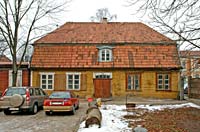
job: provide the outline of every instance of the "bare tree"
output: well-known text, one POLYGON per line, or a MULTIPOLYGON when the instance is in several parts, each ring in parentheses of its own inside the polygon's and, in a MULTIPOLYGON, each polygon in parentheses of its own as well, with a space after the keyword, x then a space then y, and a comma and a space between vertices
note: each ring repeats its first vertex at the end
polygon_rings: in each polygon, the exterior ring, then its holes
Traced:
POLYGON ((117 15, 115 14, 111 15, 111 14, 108 9, 109 8, 100 8, 102 9, 98 9, 95 16, 93 16, 90 18, 92 22, 97 21, 98 22, 102 21, 103 18, 107 18, 107 21, 114 21, 112 20, 117 19, 117 15))
POLYGON ((140 1, 136 0, 128 0, 130 6, 138 6, 137 13, 139 12, 144 14, 148 14, 151 19, 150 24, 151 25, 156 28, 163 33, 167 34, 169 36, 175 40, 181 45, 182 43, 187 44, 186 48, 192 48, 190 49, 196 48, 200 49, 200 43, 199 45, 200 35, 200 22, 199 24, 200 18, 200 1, 198 0, 144 0, 140 1))
POLYGON ((12 65, 13 75, 12 73, 13 79, 13 86, 16 86, 17 74, 19 68, 20 68, 28 46, 35 38, 39 37, 38 32, 41 36, 42 31, 49 29, 50 26, 53 26, 48 22, 57 19, 54 19, 56 15, 57 14, 64 10, 63 5, 67 4, 66 0, 58 0, 60 1, 52 0, 1 0, 0 3, 0 36, 2 36, 5 43, 3 43, 6 48, 7 46, 11 55, 13 64, 12 65), (17 62, 17 58, 19 51, 21 52, 21 56, 20 57, 19 62, 17 62), (47 19, 44 18, 49 18, 47 19))
POLYGON ((1 36, 0 38, 0 55, 3 55, 6 50, 8 49, 7 45, 5 45, 5 42, 3 38, 1 36))

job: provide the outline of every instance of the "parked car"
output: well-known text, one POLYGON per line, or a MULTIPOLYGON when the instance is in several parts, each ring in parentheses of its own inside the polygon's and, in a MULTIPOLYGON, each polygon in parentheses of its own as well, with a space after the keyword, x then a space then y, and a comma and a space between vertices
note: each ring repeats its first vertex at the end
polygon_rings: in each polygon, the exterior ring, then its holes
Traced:
POLYGON ((40 88, 26 87, 10 87, 6 89, 2 95, 2 96, 0 99, 0 110, 3 110, 6 115, 12 114, 10 113, 13 111, 25 111, 33 113, 31 114, 35 114, 38 112, 38 108, 42 108, 43 107, 43 103, 45 98, 48 98, 48 95, 43 91, 44 90, 40 88))
POLYGON ((48 115, 49 115, 54 112, 71 112, 72 115, 76 114, 75 113, 75 109, 76 111, 79 107, 79 101, 78 96, 77 96, 71 91, 58 91, 56 92, 56 91, 54 92, 50 95, 48 99, 45 99, 44 103, 43 108, 47 116, 48 115))

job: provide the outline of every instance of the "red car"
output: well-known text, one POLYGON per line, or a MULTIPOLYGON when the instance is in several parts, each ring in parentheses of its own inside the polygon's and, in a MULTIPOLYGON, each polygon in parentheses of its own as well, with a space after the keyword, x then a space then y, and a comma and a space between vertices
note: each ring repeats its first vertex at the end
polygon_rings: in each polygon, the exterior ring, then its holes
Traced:
POLYGON ((49 98, 44 100, 44 102, 43 107, 46 114, 47 115, 49 115, 54 112, 65 112, 69 111, 73 116, 75 113, 75 109, 76 111, 79 107, 79 101, 78 96, 77 96, 71 91, 56 91, 52 93, 49 97, 49 98))

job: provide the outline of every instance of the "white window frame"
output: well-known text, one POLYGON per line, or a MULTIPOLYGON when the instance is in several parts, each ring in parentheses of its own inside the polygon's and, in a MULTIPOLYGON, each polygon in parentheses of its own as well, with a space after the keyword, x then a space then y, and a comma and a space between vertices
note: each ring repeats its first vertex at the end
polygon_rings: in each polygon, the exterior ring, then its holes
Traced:
MULTIPOLYGON (((16 86, 22 86, 22 70, 18 70, 17 79, 16 86)), ((13 78, 12 74, 13 70, 9 70, 9 83, 8 81, 9 85, 8 83, 9 87, 12 86, 13 78)))
POLYGON ((97 78, 95 77, 101 75, 107 75, 111 77, 106 79, 112 79, 112 73, 110 72, 96 72, 94 73, 93 74, 93 78, 97 78))
POLYGON ((110 49, 100 49, 99 52, 99 61, 102 62, 108 62, 112 61, 112 50, 110 49), (104 56, 103 58, 103 54, 104 52, 104 56), (107 58, 108 58, 108 59, 107 60, 107 58))
POLYGON ((98 54, 98 58, 99 62, 111 62, 113 59, 113 51, 112 51, 114 47, 110 46, 104 46, 106 45, 97 47, 99 49, 98 54), (105 54, 104 59, 102 56, 104 52, 105 54))
POLYGON ((140 90, 140 76, 142 75, 138 74, 128 74, 127 79, 127 90, 140 90), (130 78, 131 83, 130 81, 129 83, 129 76, 130 78), (130 82, 130 86, 131 86, 129 89, 129 84, 130 82), (139 84, 136 83, 137 81, 138 83, 139 84), (137 76, 137 80, 136 78, 137 76), (138 88, 137 86, 138 84, 138 88))
POLYGON ((40 75, 40 87, 45 90, 50 90, 54 90, 54 77, 55 73, 49 72, 41 72, 40 75), (52 75, 52 88, 50 89, 48 87, 49 83, 48 85, 48 79, 49 81, 48 76, 48 75, 52 75), (46 88, 43 88, 42 85, 43 85, 42 82, 42 75, 46 75, 46 85, 45 83, 46 88))
POLYGON ((162 73, 158 73, 157 76, 157 90, 166 90, 166 91, 169 90, 170 90, 171 84, 170 83, 170 79, 171 75, 169 74, 162 73), (163 78, 159 79, 159 75, 163 76, 161 77, 163 78), (168 77, 166 80, 165 76, 168 75, 168 77), (162 83, 161 85, 159 82, 160 80, 162 83), (165 86, 168 86, 168 88, 166 89, 165 86), (165 81, 168 81, 168 83, 165 83, 165 81), (162 88, 159 88, 160 85, 162 88))
POLYGON ((79 72, 67 72, 66 75, 66 89, 69 90, 80 90, 81 86, 81 73, 79 72), (77 89, 75 89, 75 76, 74 78, 75 75, 79 75, 79 88, 77 89), (67 76, 72 75, 73 77, 72 82, 72 89, 69 89, 68 85, 69 79, 69 77, 67 76))

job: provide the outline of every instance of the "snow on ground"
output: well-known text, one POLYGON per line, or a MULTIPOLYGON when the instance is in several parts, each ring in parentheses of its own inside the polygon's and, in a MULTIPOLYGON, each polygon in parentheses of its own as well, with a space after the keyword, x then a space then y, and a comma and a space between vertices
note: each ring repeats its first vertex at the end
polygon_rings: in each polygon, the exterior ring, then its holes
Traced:
MULTIPOLYGON (((102 121, 101 128, 97 128, 99 127, 94 125, 88 128, 85 128, 85 121, 81 123, 78 132, 131 132, 131 128, 128 128, 128 122, 126 122, 123 118, 124 115, 127 115, 126 109, 125 105, 103 105, 100 109, 102 113, 102 121)), ((200 109, 200 106, 196 105, 192 103, 185 103, 185 104, 167 105, 138 105, 137 104, 136 109, 146 109, 150 111, 160 110, 167 109, 173 109, 185 107, 194 107, 200 109)))
POLYGON ((169 105, 140 105, 136 106, 137 110, 138 108, 145 109, 152 111, 158 110, 169 109, 173 109, 185 107, 192 107, 200 109, 200 106, 197 105, 192 103, 186 103, 184 104, 169 105))

